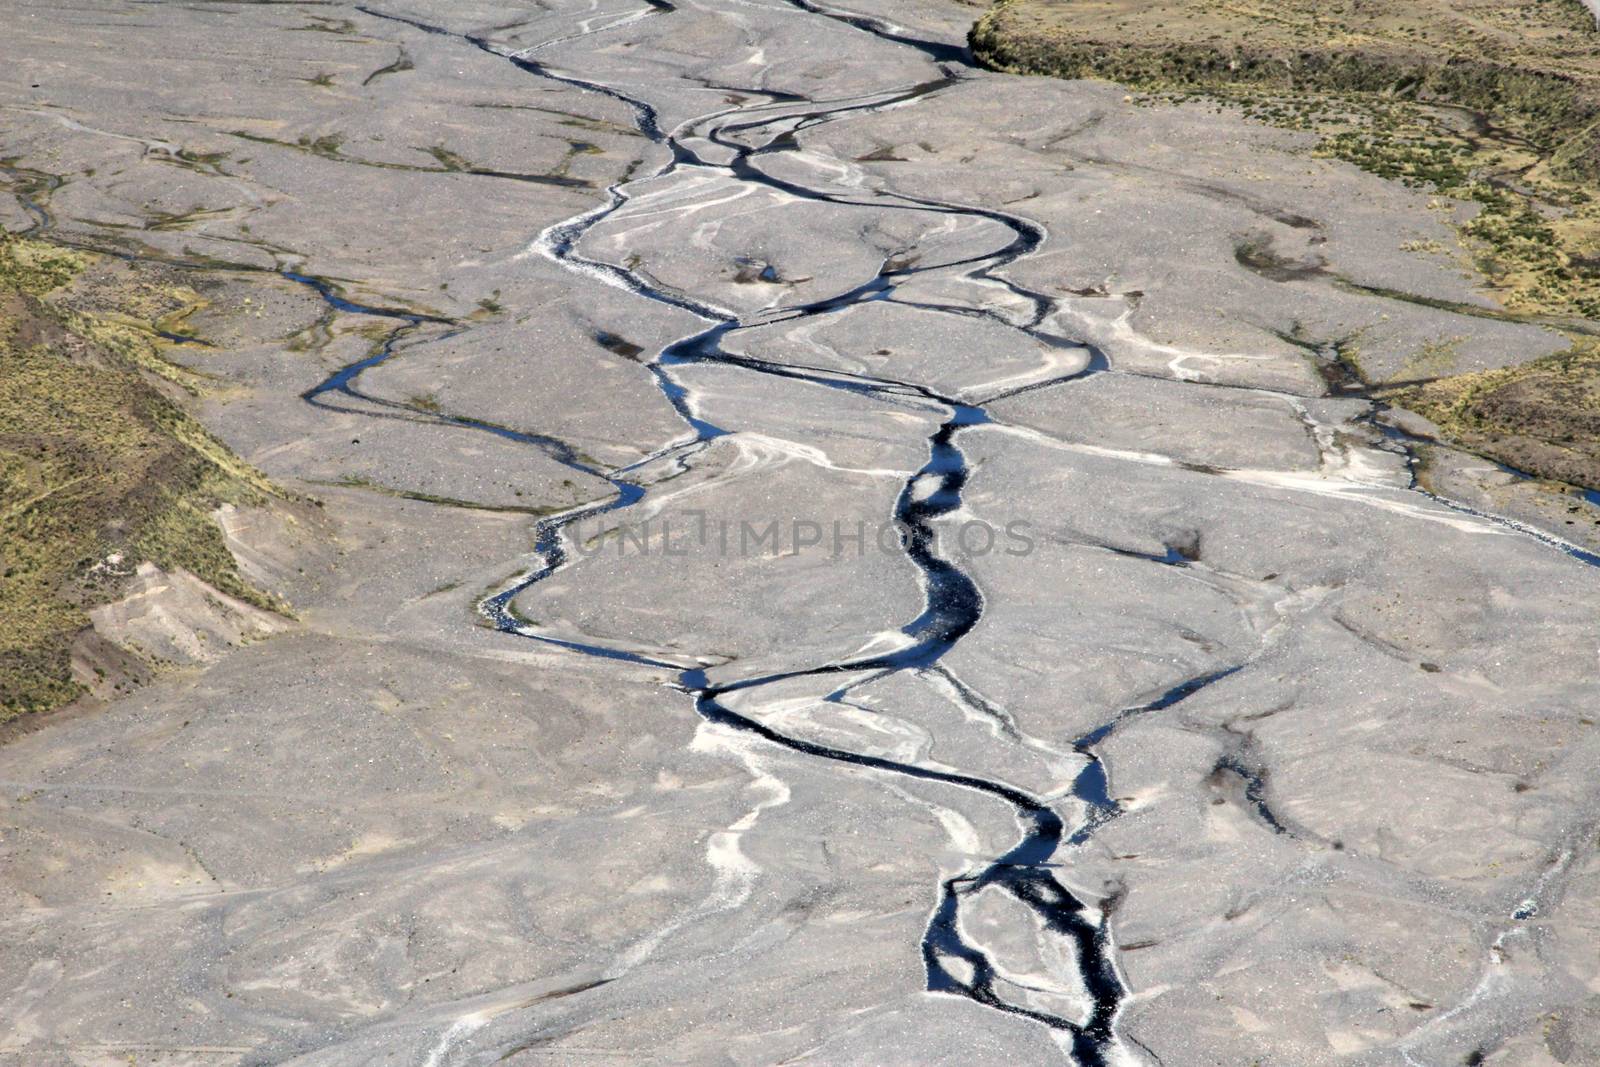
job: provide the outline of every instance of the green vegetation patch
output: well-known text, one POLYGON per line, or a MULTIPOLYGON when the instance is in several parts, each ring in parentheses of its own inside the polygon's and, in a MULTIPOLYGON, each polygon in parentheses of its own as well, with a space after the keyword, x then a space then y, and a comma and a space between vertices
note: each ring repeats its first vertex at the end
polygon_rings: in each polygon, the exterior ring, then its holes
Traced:
MULTIPOLYGON (((1316 135, 1315 155, 1344 160, 1383 178, 1474 205, 1453 249, 1426 242, 1411 251, 1450 255, 1479 272, 1503 311, 1437 302, 1462 313, 1556 326, 1575 342, 1566 353, 1507 370, 1453 376, 1455 339, 1443 338, 1416 353, 1393 385, 1365 381, 1351 351, 1325 367, 1334 391, 1354 386, 1425 415, 1462 446, 1542 478, 1600 488, 1600 346, 1594 321, 1600 317, 1600 43, 1594 16, 1576 0, 1026 0, 1001 0, 970 31, 974 56, 992 68, 1022 73, 1109 79, 1144 91, 1149 102, 1203 101, 1238 108, 1255 120, 1316 135)), ((1285 262, 1263 243, 1242 243, 1235 251, 1241 266, 1280 281, 1320 274, 1349 288, 1320 261, 1285 262)), ((1422 299, 1360 286, 1395 299, 1422 299)))
POLYGON ((1389 393, 1385 398, 1435 421, 1448 436, 1480 454, 1541 478, 1600 490, 1600 342, 1585 340, 1569 351, 1515 367, 1443 378, 1389 393))
POLYGON ((0 720, 65 704, 81 692, 70 671, 73 640, 88 625, 87 610, 118 598, 138 563, 148 560, 166 568, 184 567, 222 591, 266 608, 278 606, 243 579, 210 512, 221 503, 260 504, 275 491, 263 476, 235 457, 168 395, 173 389, 143 368, 155 355, 130 351, 136 345, 128 331, 111 332, 121 343, 106 343, 104 330, 84 311, 66 312, 52 303, 92 261, 91 256, 0 233, 0 409, 7 414, 0 428, 0 720))
POLYGON ((1579 0, 1415 0, 1295 0, 1202 2, 1198 0, 1003 0, 974 26, 970 36, 975 56, 994 68, 1027 73, 1112 79, 1172 101, 1204 95, 1239 107, 1258 121, 1319 134, 1316 154, 1348 161, 1376 175, 1478 205, 1475 216, 1460 226, 1466 255, 1509 311, 1531 315, 1600 317, 1600 204, 1593 193, 1600 174, 1600 31, 1579 0))
MULTIPOLYGON (((1313 155, 1344 160, 1386 179, 1475 205, 1473 216, 1456 226, 1461 239, 1456 250, 1425 244, 1411 248, 1420 253, 1451 253, 1483 276, 1486 288, 1513 315, 1529 320, 1600 319, 1600 204, 1593 183, 1556 178, 1528 141, 1509 130, 1485 126, 1482 114, 1358 94, 1270 93, 1230 87, 1206 93, 1209 97, 1234 105, 1256 120, 1320 135, 1313 155)), ((1179 102, 1193 93, 1167 90, 1152 98, 1179 102)))
POLYGON ((1139 86, 1156 83, 1210 87, 1245 84, 1283 89, 1377 93, 1419 101, 1470 106, 1520 123, 1570 177, 1600 177, 1600 146, 1594 126, 1600 119, 1600 68, 1594 19, 1578 0, 1237 0, 1003 0, 971 30, 973 54, 994 68, 1067 77, 1099 77, 1139 86))

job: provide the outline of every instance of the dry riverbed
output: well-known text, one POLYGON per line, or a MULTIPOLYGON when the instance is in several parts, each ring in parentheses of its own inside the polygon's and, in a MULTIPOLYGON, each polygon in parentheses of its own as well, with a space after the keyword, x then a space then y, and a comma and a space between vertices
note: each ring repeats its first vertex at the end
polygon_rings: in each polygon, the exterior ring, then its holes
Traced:
MULTIPOLYGON (((160 284, 151 361, 118 370, 168 398, 257 496, 208 487, 208 514, 276 633, 217 636, 232 652, 160 667, 106 706, 53 718, 0 749, 0 1064, 905 1063, 1583 1064, 1600 1060, 1594 903, 1600 884, 1600 728, 1593 713, 1600 506, 1495 465, 1372 388, 1439 376, 1418 361, 1447 351, 1451 372, 1415 408, 1478 404, 1498 418, 1529 379, 1569 383, 1575 314, 1510 314, 1452 249, 1469 208, 1315 151, 1319 135, 1100 82, 1026 78, 974 68, 963 50, 973 8, 870 0, 843 15, 808 3, 409 4, 24 5, 0 51, 4 226, 63 256, 100 257, 38 298, 68 300, 95 270, 160 284)), ((166 613, 122 610, 106 631, 135 641, 166 613)))

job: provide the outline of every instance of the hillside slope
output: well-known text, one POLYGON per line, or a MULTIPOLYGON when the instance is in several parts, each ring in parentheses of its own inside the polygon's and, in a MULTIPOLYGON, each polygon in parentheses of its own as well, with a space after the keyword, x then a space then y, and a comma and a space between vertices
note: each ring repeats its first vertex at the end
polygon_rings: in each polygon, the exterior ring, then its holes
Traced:
POLYGON ((215 642, 275 629, 275 601, 242 578, 211 511, 223 504, 260 505, 278 492, 258 473, 233 455, 184 410, 178 372, 159 361, 154 331, 129 324, 181 310, 190 293, 124 287, 117 314, 82 311, 83 299, 71 300, 75 281, 96 258, 39 241, 0 236, 0 409, 6 412, 0 443, 0 720, 65 704, 87 689, 114 692, 166 662, 184 659, 154 633, 207 631, 215 642), (160 627, 128 626, 128 611, 119 612, 119 640, 95 634, 89 613, 133 593, 164 600, 160 627), (170 603, 180 593, 188 608, 170 603))

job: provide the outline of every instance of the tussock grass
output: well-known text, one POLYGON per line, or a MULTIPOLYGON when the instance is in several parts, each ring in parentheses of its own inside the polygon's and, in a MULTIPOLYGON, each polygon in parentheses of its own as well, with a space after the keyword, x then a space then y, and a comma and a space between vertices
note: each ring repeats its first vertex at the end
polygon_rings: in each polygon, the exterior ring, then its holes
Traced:
POLYGON ((182 566, 224 592, 268 609, 280 606, 243 579, 210 512, 220 503, 260 504, 276 490, 200 425, 173 398, 183 394, 151 371, 165 365, 149 337, 112 317, 58 308, 51 298, 64 295, 95 258, 38 241, 0 235, 0 455, 0 720, 68 703, 81 691, 71 672, 71 648, 93 606, 116 599, 138 563, 148 560, 168 569, 182 566))

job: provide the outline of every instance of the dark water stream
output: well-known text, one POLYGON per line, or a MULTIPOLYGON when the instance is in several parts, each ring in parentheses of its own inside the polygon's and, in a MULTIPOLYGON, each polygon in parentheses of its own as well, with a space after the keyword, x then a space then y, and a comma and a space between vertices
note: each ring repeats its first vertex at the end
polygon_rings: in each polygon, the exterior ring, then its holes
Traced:
MULTIPOLYGON (((1011 807, 1020 838, 1003 854, 941 884, 920 948, 930 991, 964 997, 1065 1033, 1076 1061, 1089 1067, 1111 1063, 1122 1046, 1115 1024, 1126 990, 1101 908, 1072 892, 1059 877, 1063 846, 1078 847, 1120 812, 1097 749, 1124 721, 1168 708, 1239 670, 1236 666, 1187 680, 1145 704, 1126 709, 1073 743, 1086 762, 1071 787, 1084 815, 1070 831, 1053 806, 1004 782, 833 747, 790 736, 732 708, 727 697, 802 677, 849 676, 871 680, 899 672, 943 672, 939 661, 974 628, 986 607, 982 592, 969 575, 939 553, 934 524, 960 507, 969 469, 959 443, 963 432, 992 420, 983 403, 966 403, 921 383, 752 358, 723 348, 730 335, 755 323, 681 293, 660 288, 632 270, 584 258, 576 249, 584 235, 628 202, 630 181, 608 188, 606 202, 546 231, 541 240, 551 256, 640 296, 700 316, 706 327, 657 351, 645 365, 685 425, 687 435, 623 470, 600 470, 555 438, 515 431, 469 418, 422 411, 360 392, 359 374, 393 356, 397 345, 430 322, 425 316, 354 304, 314 278, 289 274, 341 310, 397 318, 401 323, 378 352, 337 372, 305 395, 309 402, 338 407, 340 397, 362 402, 361 413, 420 418, 483 430, 534 446, 568 467, 610 482, 615 497, 541 520, 534 541, 539 563, 514 584, 483 601, 481 611, 500 631, 600 658, 671 669, 703 718, 805 757, 980 793, 1011 807), (842 659, 740 680, 714 682, 705 670, 631 650, 550 636, 521 620, 512 601, 570 562, 563 531, 581 520, 634 507, 649 491, 629 476, 650 463, 670 458, 681 464, 729 431, 698 416, 693 389, 676 373, 685 366, 711 363, 945 412, 927 443, 927 461, 904 483, 893 510, 902 548, 923 577, 925 608, 901 628, 907 642, 896 652, 842 659), (962 902, 990 888, 1006 893, 1030 910, 1041 927, 1070 943, 1085 1008, 1071 1017, 1037 1009, 961 929, 962 902)), ((799 132, 850 115, 929 100, 962 79, 965 48, 915 39, 878 19, 832 12, 806 0, 790 0, 803 14, 836 20, 897 45, 914 48, 943 67, 940 77, 900 90, 835 102, 805 100, 793 94, 738 87, 741 104, 664 131, 656 108, 612 86, 557 71, 523 53, 509 54, 486 39, 365 7, 361 11, 494 54, 533 76, 615 99, 630 109, 637 132, 668 150, 666 161, 645 177, 654 182, 683 168, 708 169, 797 198, 847 209, 903 210, 988 221, 1010 236, 992 251, 929 265, 884 263, 868 281, 827 298, 776 310, 760 319, 762 326, 820 317, 873 301, 896 299, 899 286, 920 275, 939 270, 1004 287, 1030 310, 1019 319, 980 308, 895 301, 926 313, 989 317, 1048 346, 1084 348, 1089 360, 1085 370, 1013 389, 1006 396, 1108 369, 1104 356, 1090 346, 1044 328, 1054 303, 1002 276, 1003 268, 1037 249, 1047 235, 1040 224, 1002 212, 886 193, 847 195, 771 175, 762 163, 798 147, 799 132)), ((1247 795, 1273 829, 1282 831, 1262 798, 1263 782, 1241 763, 1223 768, 1243 778, 1247 795)), ((1148 561, 1169 567, 1189 564, 1180 547, 1148 561)), ((993 715, 982 697, 957 684, 962 699, 993 715)), ((675 9, 667 0, 651 0, 652 11, 668 17, 675 9)), ((825 699, 839 700, 855 682, 845 682, 825 699)))
MULTIPOLYGON (((947 413, 927 442, 928 461, 904 483, 893 512, 905 553, 924 575, 925 609, 902 628, 908 642, 899 650, 730 682, 713 683, 702 668, 685 669, 642 653, 540 634, 513 613, 513 600, 569 562, 562 530, 583 519, 632 507, 648 491, 625 475, 583 465, 556 441, 463 419, 451 421, 527 440, 561 461, 611 482, 615 498, 543 520, 535 537, 540 564, 510 587, 483 601, 481 611, 501 630, 592 656, 673 669, 701 717, 807 757, 974 791, 1011 806, 1022 834, 1016 845, 994 860, 942 884, 921 947, 930 991, 959 995, 1068 1033, 1076 1060, 1091 1067, 1109 1062, 1117 1013, 1125 991, 1104 921, 1096 908, 1063 885, 1052 862, 1069 831, 1049 804, 1005 783, 841 749, 788 736, 728 706, 726 696, 801 677, 929 670, 974 627, 984 610, 983 596, 969 575, 938 553, 934 523, 960 507, 969 467, 958 443, 962 432, 990 421, 982 405, 965 403, 919 383, 760 360, 724 350, 726 337, 747 325, 733 315, 680 293, 660 289, 631 270, 583 258, 575 249, 584 234, 628 202, 628 182, 608 189, 607 202, 547 231, 544 244, 554 259, 579 265, 640 296, 698 315, 708 326, 660 350, 646 366, 690 432, 644 462, 675 454, 680 462, 727 432, 696 415, 693 392, 674 372, 689 364, 718 363, 849 392, 942 408, 947 413), (1043 927, 1071 942, 1087 1010, 1073 1019, 1033 1008, 1021 1001, 980 947, 966 940, 959 920, 962 900, 991 887, 1008 893, 1032 912, 1043 927)), ((806 305, 782 308, 763 325, 827 315, 868 301, 890 299, 906 280, 931 271, 952 271, 1006 287, 1031 309, 1020 323, 974 307, 908 304, 928 313, 992 317, 1049 345, 1081 347, 1091 354, 1085 374, 1105 369, 1104 358, 1081 343, 1041 329, 1053 305, 996 273, 1041 245, 1046 233, 1040 225, 1001 212, 897 196, 857 199, 772 176, 761 166, 763 158, 797 148, 796 133, 824 122, 928 98, 960 80, 956 70, 904 90, 830 104, 751 88, 738 91, 756 102, 663 131, 655 108, 610 86, 557 72, 526 55, 506 55, 485 39, 362 7, 363 12, 461 41, 503 58, 532 75, 609 96, 628 106, 639 133, 670 150, 667 161, 648 176, 655 181, 681 168, 712 168, 803 200, 840 206, 961 216, 995 223, 1010 237, 993 250, 956 261, 882 267, 873 278, 849 290, 806 305)), ((377 405, 393 404, 360 393, 355 381, 363 371, 390 357, 396 343, 422 323, 408 318, 379 352, 339 371, 306 395, 314 403, 340 393, 377 405)), ((840 16, 849 24, 944 61, 962 61, 965 49, 908 39, 873 20, 840 16)))

